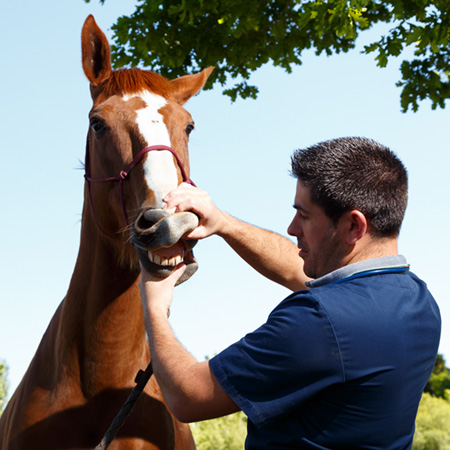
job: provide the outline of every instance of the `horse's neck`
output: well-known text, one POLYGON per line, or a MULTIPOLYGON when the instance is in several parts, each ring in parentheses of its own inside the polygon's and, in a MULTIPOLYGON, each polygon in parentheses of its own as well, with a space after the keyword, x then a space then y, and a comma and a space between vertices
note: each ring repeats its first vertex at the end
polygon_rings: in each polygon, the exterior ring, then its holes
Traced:
POLYGON ((62 308, 59 329, 59 354, 66 352, 68 360, 75 358, 71 363, 77 368, 84 390, 94 392, 100 389, 132 381, 139 368, 144 368, 149 357, 146 343, 143 316, 137 283, 138 271, 119 266, 117 253, 107 239, 101 237, 92 221, 83 221, 80 248, 74 272, 67 295, 62 308))

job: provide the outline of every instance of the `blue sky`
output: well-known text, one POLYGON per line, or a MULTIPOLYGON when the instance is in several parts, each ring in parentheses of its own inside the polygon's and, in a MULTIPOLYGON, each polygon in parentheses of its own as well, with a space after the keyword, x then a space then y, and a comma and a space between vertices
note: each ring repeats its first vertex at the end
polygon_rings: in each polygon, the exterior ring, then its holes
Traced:
MULTIPOLYGON (((293 150, 330 138, 357 135, 373 138, 393 149, 407 165, 410 178, 410 200, 400 239, 400 253, 406 255, 413 271, 426 281, 441 307, 443 330, 440 350, 450 363, 450 302, 445 283, 448 275, 447 256, 450 252, 450 240, 446 234, 450 218, 449 207, 448 169, 450 161, 448 110, 433 111, 425 101, 417 113, 400 113, 397 60, 393 60, 385 70, 377 68, 372 57, 354 52, 344 55, 318 58, 310 52, 304 55, 303 64, 288 75, 282 70, 268 66, 255 73, 251 81, 260 87, 259 100, 239 100, 232 105, 219 86, 194 97, 186 106, 197 122, 190 146, 192 178, 198 186, 208 191, 219 207, 244 220, 284 234, 292 217, 295 182, 288 174, 290 156, 293 150)), ((3 167, 0 179, 2 200, 0 279, 0 356, 10 367, 11 393, 20 381, 53 314, 66 292, 77 256, 83 195, 83 173, 79 168, 84 156, 90 99, 88 83, 81 69, 80 34, 83 21, 91 12, 108 37, 117 16, 134 12, 135 1, 107 0, 104 6, 81 1, 28 0, 21 2, 2 2, 0 9, 3 22, 0 28, 2 69, 0 75, 2 98, 0 109, 0 140, 3 167)), ((200 267, 194 278, 176 289, 171 321, 178 338, 199 359, 213 355, 262 323, 273 307, 290 292, 253 272, 219 237, 212 237, 196 245, 196 254, 200 267)))

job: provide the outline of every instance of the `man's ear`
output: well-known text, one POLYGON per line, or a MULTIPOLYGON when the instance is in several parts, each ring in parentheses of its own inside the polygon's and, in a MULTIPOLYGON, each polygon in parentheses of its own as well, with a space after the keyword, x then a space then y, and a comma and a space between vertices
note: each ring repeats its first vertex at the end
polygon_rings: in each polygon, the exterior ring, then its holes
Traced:
POLYGON ((364 214, 358 210, 353 210, 346 213, 345 212, 346 218, 347 229, 346 242, 349 245, 353 245, 363 237, 365 236, 368 230, 368 223, 366 218, 364 214))

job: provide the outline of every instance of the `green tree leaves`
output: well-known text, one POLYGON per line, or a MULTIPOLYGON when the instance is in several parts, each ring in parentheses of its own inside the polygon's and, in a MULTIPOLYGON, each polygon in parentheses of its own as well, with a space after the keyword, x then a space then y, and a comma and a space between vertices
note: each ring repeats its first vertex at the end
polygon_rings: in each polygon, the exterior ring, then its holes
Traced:
POLYGON ((401 98, 401 105, 404 113, 410 106, 414 112, 418 110, 420 100, 430 99, 433 109, 445 107, 445 100, 450 97, 450 85, 449 81, 450 65, 450 5, 440 0, 432 1, 418 0, 405 2, 397 1, 388 2, 395 6, 390 15, 394 26, 387 36, 382 36, 379 41, 365 47, 365 53, 376 52, 377 64, 382 67, 386 66, 389 56, 399 56, 410 45, 414 50, 414 59, 402 61, 401 72, 402 77, 397 86, 402 87, 401 98))
POLYGON ((258 88, 247 83, 252 72, 269 62, 290 72, 293 65, 300 65, 302 52, 308 49, 315 49, 316 54, 346 52, 354 48, 357 36, 377 23, 387 23, 393 25, 388 34, 364 48, 365 53, 373 53, 378 66, 385 67, 391 57, 401 56, 407 47, 413 48, 415 58, 410 61, 404 60, 401 66, 401 78, 397 85, 402 87, 401 104, 403 111, 418 109, 419 101, 429 98, 433 108, 445 106, 445 101, 450 95, 449 71, 450 47, 450 8, 445 0, 317 0, 271 0, 264 2, 257 0, 137 0, 136 11, 129 17, 123 16, 113 25, 114 37, 112 56, 115 67, 128 65, 149 67, 170 78, 193 72, 212 65, 216 67, 206 88, 211 88, 214 82, 224 86, 224 93, 234 100, 239 96, 243 98, 257 98, 258 88))

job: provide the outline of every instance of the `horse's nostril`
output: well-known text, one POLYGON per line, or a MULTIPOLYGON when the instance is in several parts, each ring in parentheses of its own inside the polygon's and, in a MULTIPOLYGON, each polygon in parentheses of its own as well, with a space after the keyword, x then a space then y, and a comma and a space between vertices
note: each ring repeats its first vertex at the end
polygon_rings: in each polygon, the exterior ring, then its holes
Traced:
POLYGON ((163 248, 167 248, 172 247, 181 240, 183 241, 182 245, 188 249, 192 249, 196 242, 195 240, 184 241, 183 236, 195 229, 199 225, 199 220, 197 216, 190 212, 179 212, 171 214, 164 210, 149 209, 151 210, 142 211, 135 220, 131 235, 131 240, 135 247, 145 252, 163 248))
POLYGON ((138 217, 135 225, 137 229, 143 230, 147 230, 157 223, 162 219, 168 216, 169 214, 168 212, 160 209, 149 209, 142 212, 138 217))
POLYGON ((154 223, 153 221, 153 223, 147 220, 144 216, 145 215, 141 215, 136 222, 135 226, 136 226, 137 229, 147 229, 151 227, 154 223))

